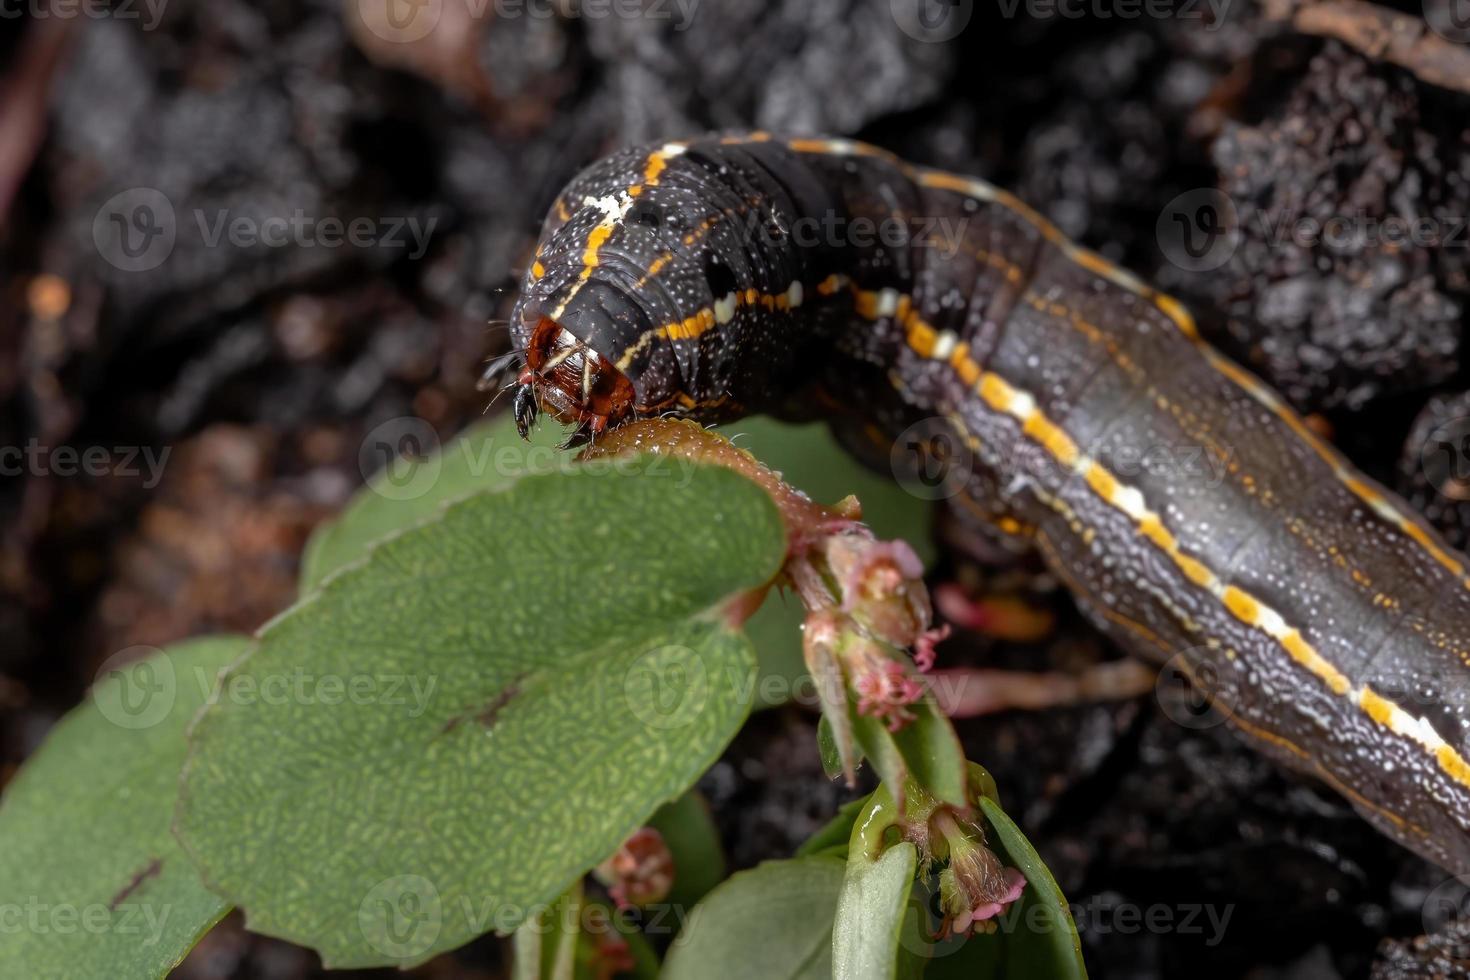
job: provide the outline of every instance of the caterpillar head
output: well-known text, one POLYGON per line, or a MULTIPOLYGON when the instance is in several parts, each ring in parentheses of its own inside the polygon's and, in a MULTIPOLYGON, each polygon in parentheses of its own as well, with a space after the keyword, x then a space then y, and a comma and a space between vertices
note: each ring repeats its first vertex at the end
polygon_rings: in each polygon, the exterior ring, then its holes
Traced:
POLYGON ((631 379, 603 356, 538 307, 530 306, 520 312, 526 322, 523 328, 526 337, 525 366, 517 378, 517 391, 513 405, 515 421, 522 437, 526 436, 539 411, 544 410, 563 423, 575 426, 579 435, 595 435, 633 415, 635 395, 631 379))
POLYGON ((561 194, 546 224, 511 319, 512 338, 525 360, 517 381, 515 415, 524 433, 542 410, 577 428, 575 443, 627 420, 671 413, 711 421, 748 408, 746 397, 771 388, 763 372, 791 363, 760 318, 778 309, 776 296, 786 296, 796 275, 788 245, 765 240, 751 228, 774 223, 773 187, 755 184, 770 179, 760 165, 714 144, 671 143, 625 151, 608 157, 577 176, 561 194))

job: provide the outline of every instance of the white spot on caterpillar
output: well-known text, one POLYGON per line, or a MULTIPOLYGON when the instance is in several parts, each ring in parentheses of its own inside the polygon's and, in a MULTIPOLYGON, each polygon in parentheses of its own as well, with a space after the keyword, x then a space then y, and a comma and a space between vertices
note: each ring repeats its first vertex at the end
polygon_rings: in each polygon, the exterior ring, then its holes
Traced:
POLYGON ((737 304, 737 295, 734 291, 715 303, 714 311, 717 323, 723 325, 729 323, 735 315, 737 304))
POLYGON ((958 342, 958 337, 952 330, 943 330, 938 335, 933 346, 931 358, 940 361, 947 361, 953 352, 958 342))
POLYGON ((802 284, 798 281, 793 281, 788 289, 786 296, 789 307, 793 309, 797 308, 802 304, 804 297, 804 292, 802 284))
POLYGON ((876 305, 876 312, 878 317, 891 317, 897 312, 900 294, 896 289, 886 288, 879 292, 876 305))

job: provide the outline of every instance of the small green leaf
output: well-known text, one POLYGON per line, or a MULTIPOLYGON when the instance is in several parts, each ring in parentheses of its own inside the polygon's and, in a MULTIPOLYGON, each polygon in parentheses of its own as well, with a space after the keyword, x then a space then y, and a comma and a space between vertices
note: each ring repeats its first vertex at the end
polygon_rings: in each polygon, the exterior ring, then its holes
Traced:
POLYGON ((818 749, 824 773, 830 779, 835 779, 843 775, 843 764, 837 738, 827 714, 823 713, 819 718, 817 730, 818 749))
POLYGON ((524 478, 503 492, 478 493, 379 545, 263 629, 256 648, 229 675, 224 695, 195 725, 178 816, 179 836, 213 885, 244 908, 250 928, 316 948, 329 966, 412 965, 488 931, 513 929, 613 850, 663 803, 683 793, 723 749, 748 714, 754 661, 747 641, 716 614, 732 597, 768 582, 784 560, 786 544, 779 516, 764 490, 730 470, 642 458, 524 478))
POLYGON ((546 471, 560 459, 570 458, 554 448, 564 437, 564 430, 553 424, 538 425, 528 441, 520 439, 510 413, 472 427, 422 457, 412 455, 420 444, 437 438, 424 420, 407 418, 383 424, 368 435, 362 451, 366 460, 383 463, 337 518, 319 526, 311 536, 302 557, 299 592, 305 596, 332 573, 364 556, 370 544, 433 516, 447 503, 478 491, 501 489, 528 473, 546 471))
POLYGON ((948 718, 939 711, 932 697, 926 697, 912 706, 916 718, 897 732, 890 732, 881 720, 858 713, 855 706, 849 708, 856 742, 884 784, 891 787, 902 787, 911 779, 937 800, 965 809, 969 807, 967 763, 960 743, 948 718))
POLYGON ((108 977, 123 980, 164 977, 230 906, 208 890, 169 833, 186 746, 184 728, 212 691, 217 673, 244 650, 249 641, 242 637, 216 637, 179 644, 151 657, 108 672, 93 689, 91 698, 56 724, 47 739, 10 784, 0 804, 0 909, 16 910, 20 916, 4 928, 0 974, 28 978, 108 977))
MULTIPOLYGON (((906 492, 887 474, 880 474, 862 465, 837 443, 825 424, 790 425, 763 416, 740 421, 727 429, 736 445, 749 452, 817 502, 832 504, 849 495, 856 495, 863 505, 864 520, 880 539, 899 539, 908 542, 927 566, 934 558, 933 532, 934 506, 906 492)), ((806 613, 796 597, 774 590, 744 628, 755 646, 761 667, 761 680, 757 690, 757 707, 771 706, 814 694, 803 659, 800 628, 806 613)))
POLYGON ((580 878, 574 885, 539 914, 526 920, 514 933, 512 946, 514 966, 511 980, 574 980, 578 946, 582 938, 580 926, 583 907, 583 886, 580 878))
POLYGON ((860 799, 847 802, 840 807, 836 816, 804 842, 797 850, 797 856, 805 856, 830 853, 846 859, 849 841, 856 820, 869 801, 870 797, 860 799))
MULTIPOLYGON (((1005 976, 1043 976, 1061 978, 1086 978, 1087 974, 1075 925, 1065 896, 1035 849, 994 799, 981 796, 978 805, 994 833, 991 844, 1007 863, 1019 869, 1026 879, 1027 885, 1020 900, 1004 913, 1000 925, 1006 941, 1005 976)), ((976 937, 969 942, 976 942, 990 937, 976 937)))
POLYGON ((843 863, 832 858, 815 857, 767 862, 731 877, 697 906, 667 955, 661 980, 832 980, 833 919, 843 878, 843 863))
POLYGON ((875 860, 853 850, 849 851, 847 872, 839 899, 833 930, 833 980, 889 980, 898 976, 903 951, 901 941, 916 869, 917 853, 913 844, 905 841, 889 847, 875 860))
POLYGON ((673 858, 675 872, 673 887, 663 903, 677 910, 689 910, 726 877, 725 857, 718 830, 711 816, 707 802, 697 791, 691 790, 673 802, 662 807, 648 823, 660 833, 673 858))

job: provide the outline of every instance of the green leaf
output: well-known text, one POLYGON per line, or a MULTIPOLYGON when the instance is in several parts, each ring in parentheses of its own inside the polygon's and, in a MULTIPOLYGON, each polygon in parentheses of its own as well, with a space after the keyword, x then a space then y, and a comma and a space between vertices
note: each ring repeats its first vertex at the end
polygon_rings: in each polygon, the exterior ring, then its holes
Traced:
POLYGON ((842 889, 838 901, 833 929, 833 980, 888 980, 917 973, 915 962, 922 945, 918 938, 916 917, 910 901, 918 860, 917 848, 909 841, 887 842, 884 835, 899 815, 887 787, 882 787, 871 796, 855 821, 851 835, 842 889))
POLYGON ((804 842, 797 850, 797 856, 805 856, 823 853, 833 853, 845 860, 847 855, 849 841, 857 818, 869 801, 870 797, 847 802, 840 807, 836 816, 804 842))
MULTIPOLYGON (((1085 980, 1087 975, 1076 930, 1065 897, 1033 847, 1001 808, 990 775, 981 766, 970 763, 970 777, 977 804, 989 827, 988 844, 1005 864, 1018 868, 1028 881, 1020 899, 994 919, 995 932, 978 933, 966 939, 952 937, 929 944, 925 980, 986 980, 990 978, 1043 976, 1074 980, 1085 980)), ((937 878, 931 875, 914 890, 921 906, 930 910, 938 909, 937 878)), ((926 915, 931 931, 939 927, 938 917, 926 915)))
POLYGON ((916 718, 897 732, 890 732, 880 719, 858 713, 854 704, 849 710, 853 731, 858 745, 884 784, 893 787, 903 787, 910 778, 937 800, 965 809, 969 807, 967 764, 963 750, 949 720, 937 707, 932 697, 926 697, 912 706, 916 718))
POLYGON ((372 543, 435 515, 447 503, 478 491, 503 488, 528 473, 544 471, 568 457, 554 448, 564 437, 564 429, 553 424, 539 425, 527 441, 520 438, 509 412, 472 427, 431 452, 418 457, 407 450, 412 446, 437 440, 431 428, 422 420, 406 418, 385 423, 369 434, 362 449, 366 461, 387 463, 366 482, 336 519, 322 524, 314 531, 303 554, 299 590, 303 596, 319 585, 328 575, 361 558, 372 543))
POLYGON ((663 904, 682 911, 690 909, 726 877, 726 861, 718 830, 711 816, 707 802, 697 791, 692 790, 656 812, 649 824, 660 833, 673 858, 675 872, 673 886, 663 904))
POLYGON ((839 899, 833 930, 833 977, 837 980, 886 980, 899 976, 903 933, 917 862, 917 853, 913 844, 905 841, 888 848, 875 861, 850 849, 846 876, 839 899))
POLYGON ((185 748, 184 729, 213 688, 217 672, 243 651, 250 641, 241 637, 216 637, 179 644, 151 657, 105 673, 93 689, 91 698, 56 724, 46 740, 10 784, 0 804, 0 908, 19 912, 0 941, 5 976, 33 978, 111 977, 120 980, 163 977, 228 909, 227 902, 208 891, 169 832, 185 748))
POLYGON ((831 962, 833 918, 843 877, 843 862, 824 856, 763 863, 755 868, 735 874, 697 906, 667 955, 661 980, 832 980, 831 962))
MULTIPOLYGON (((856 495, 863 505, 864 520, 880 539, 900 539, 910 543, 927 566, 934 558, 933 530, 934 506, 904 491, 891 477, 863 466, 838 444, 825 424, 788 425, 764 416, 740 421, 727 429, 733 441, 782 475, 783 479, 819 502, 832 504, 849 495, 856 495)), ((806 613, 797 598, 774 591, 744 626, 758 653, 762 678, 757 689, 757 707, 773 706, 791 700, 793 696, 810 697, 813 693, 802 656, 800 628, 806 613)))
POLYGON ((843 775, 843 767, 840 747, 828 715, 825 711, 818 720, 817 734, 818 748, 824 774, 830 779, 835 779, 843 775))
POLYGON ((542 912, 516 929, 513 939, 513 967, 511 980, 606 980, 611 976, 650 980, 658 975, 658 958, 638 929, 605 903, 585 899, 583 884, 581 880, 542 912), (609 972, 609 955, 628 960, 632 967, 609 972))
POLYGON ((583 887, 580 878, 567 892, 560 896, 544 910, 518 927, 513 936, 513 966, 512 980, 574 980, 577 963, 578 946, 582 939, 580 926, 583 907, 583 887))
POLYGON ((781 518, 763 489, 728 470, 645 458, 523 478, 506 491, 476 494, 373 548, 365 561, 344 570, 262 630, 257 647, 229 676, 225 694, 195 725, 179 811, 179 836, 213 885, 243 908, 250 928, 316 948, 329 966, 416 964, 493 928, 509 932, 611 852, 662 804, 680 795, 715 760, 748 714, 754 663, 747 640, 727 627, 717 611, 734 596, 766 583, 785 559, 781 518))
MULTIPOLYGON (((981 797, 978 805, 994 833, 991 844, 1007 863, 1019 869, 1028 882, 1021 898, 1004 913, 999 932, 1005 939, 1004 976, 1041 976, 1061 978, 1086 978, 1087 973, 1076 928, 1065 896, 1035 849, 994 799, 981 797)), ((974 937, 972 943, 989 937, 974 937)))

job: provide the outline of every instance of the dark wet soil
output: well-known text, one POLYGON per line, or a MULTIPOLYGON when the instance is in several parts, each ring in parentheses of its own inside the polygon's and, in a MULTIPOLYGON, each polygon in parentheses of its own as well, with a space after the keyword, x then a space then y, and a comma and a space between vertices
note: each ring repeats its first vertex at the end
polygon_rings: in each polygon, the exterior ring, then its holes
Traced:
MULTIPOLYGON (((988 177, 1014 189, 1078 239, 1187 299, 1212 338, 1310 412, 1363 469, 1399 488, 1458 544, 1465 544, 1470 508, 1419 462, 1470 409, 1462 350, 1470 283, 1470 101, 1340 45, 1284 31, 1243 0, 1212 22, 1203 3, 1169 17, 1005 16, 1008 5, 975 4, 968 28, 946 43, 922 43, 897 30, 889 0, 741 0, 696 5, 690 20, 481 16, 412 44, 387 44, 362 21, 356 2, 212 0, 169 7, 155 30, 117 16, 61 24, 68 56, 49 77, 21 56, 59 24, 0 19, 1 114, 44 105, 48 126, 0 233, 0 445, 108 448, 109 464, 92 477, 35 470, 0 482, 0 775, 5 781, 113 651, 212 630, 249 630, 291 601, 302 542, 362 481, 357 452, 364 433, 392 416, 419 415, 447 436, 483 410, 476 365, 505 341, 486 321, 503 314, 551 195, 576 168, 617 145, 724 126, 859 135, 920 161, 988 177), (425 247, 210 246, 195 226, 218 216, 290 213, 397 218, 435 229, 425 247), (170 260, 147 272, 119 269, 93 243, 103 202, 136 187, 157 188, 174 204, 180 231, 170 260), (1169 217, 1214 190, 1228 194, 1238 212, 1221 261, 1199 269, 1169 217), (1340 215, 1433 222, 1437 239, 1322 241, 1294 232, 1340 215), (157 475, 126 451, 169 456, 157 475)), ((1152 700, 966 722, 961 731, 1082 911, 1085 949, 1095 977, 1402 977, 1456 974, 1444 941, 1423 941, 1425 896, 1447 876, 1370 831, 1338 797, 1253 755, 1223 727, 1180 728, 1152 700)), ((737 867, 787 854, 849 795, 821 776, 809 716, 794 708, 758 716, 703 781, 737 867)), ((177 975, 190 978, 299 978, 318 974, 314 955, 244 933, 234 918, 208 937, 177 975)), ((1060 599, 1062 629, 1039 648, 972 643, 954 659, 1031 669, 1114 655, 1060 599)), ((435 979, 503 976, 499 944, 486 939, 415 972, 435 979)))

